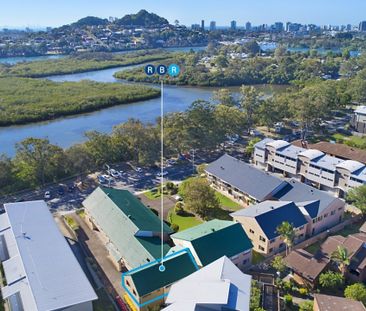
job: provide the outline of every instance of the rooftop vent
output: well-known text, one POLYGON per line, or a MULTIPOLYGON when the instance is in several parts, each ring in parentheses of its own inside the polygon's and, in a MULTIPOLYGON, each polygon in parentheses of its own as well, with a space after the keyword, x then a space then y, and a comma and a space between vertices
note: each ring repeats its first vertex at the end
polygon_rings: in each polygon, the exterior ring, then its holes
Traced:
POLYGON ((219 167, 223 170, 224 170, 224 167, 222 166, 219 167))

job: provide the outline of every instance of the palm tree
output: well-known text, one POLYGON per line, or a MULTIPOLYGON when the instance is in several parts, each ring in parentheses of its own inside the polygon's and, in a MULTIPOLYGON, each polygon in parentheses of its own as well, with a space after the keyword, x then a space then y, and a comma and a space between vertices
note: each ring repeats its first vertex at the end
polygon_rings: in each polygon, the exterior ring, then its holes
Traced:
POLYGON ((348 254, 348 250, 343 246, 339 245, 335 251, 331 254, 331 259, 336 262, 343 276, 345 275, 347 266, 350 264, 350 255, 352 254, 348 254))
POLYGON ((293 245, 293 243, 295 236, 295 231, 293 227, 293 225, 286 221, 284 221, 278 226, 276 230, 279 235, 283 238, 284 242, 286 245, 286 255, 288 255, 288 253, 293 245))

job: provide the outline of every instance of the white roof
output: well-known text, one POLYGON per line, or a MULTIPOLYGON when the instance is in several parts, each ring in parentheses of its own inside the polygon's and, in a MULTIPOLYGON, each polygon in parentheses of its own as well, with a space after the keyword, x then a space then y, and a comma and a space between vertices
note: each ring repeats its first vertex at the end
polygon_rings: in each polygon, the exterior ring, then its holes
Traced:
POLYGON ((290 143, 286 141, 282 140, 274 140, 274 141, 266 143, 266 146, 270 146, 276 148, 274 149, 279 149, 290 145, 290 143))
POLYGON ((316 158, 320 157, 324 155, 324 153, 318 150, 312 149, 302 149, 305 150, 298 155, 303 156, 312 160, 316 158))
POLYGON ((0 216, 7 218, 7 225, 2 218, 0 224, 4 226, 0 230, 4 236, 6 243, 12 250, 9 254, 10 258, 3 263, 8 285, 1 289, 5 299, 19 292, 25 311, 32 310, 42 311, 63 309, 67 307, 97 299, 96 295, 65 239, 58 229, 44 201, 32 201, 30 202, 13 203, 4 205, 6 213, 0 216), (15 243, 17 253, 13 252, 15 243))
POLYGON ((249 310, 249 306, 251 285, 251 276, 244 274, 225 256, 210 264, 172 285, 166 303, 171 305, 163 310, 183 310, 187 311, 199 310, 200 306, 209 305, 219 307, 225 307, 239 311, 245 311, 249 310))
POLYGON ((354 112, 360 114, 366 114, 366 106, 358 106, 355 110, 354 112))
POLYGON ((365 165, 357 161, 351 160, 346 160, 337 165, 337 168, 342 168, 347 170, 351 172, 352 173, 360 169, 365 166, 365 165))

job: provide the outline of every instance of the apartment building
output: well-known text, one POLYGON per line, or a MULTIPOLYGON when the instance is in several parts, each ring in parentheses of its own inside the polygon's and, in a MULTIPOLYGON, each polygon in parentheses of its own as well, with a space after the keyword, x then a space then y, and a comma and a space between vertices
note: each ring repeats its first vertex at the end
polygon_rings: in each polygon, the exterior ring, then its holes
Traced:
POLYGON ((318 188, 323 190, 334 191, 340 198, 351 189, 366 184, 366 165, 360 162, 353 160, 346 160, 326 154, 319 150, 302 148, 281 140, 274 140, 266 138, 255 145, 253 157, 253 162, 256 166, 272 172, 281 172, 283 175, 291 177, 298 177, 302 182, 309 183, 318 188))
POLYGON ((294 242, 296 244, 305 240, 307 227, 308 222, 299 207, 294 202, 276 201, 266 201, 235 212, 230 214, 234 220, 242 225, 246 233, 252 242, 254 250, 265 255, 271 255, 285 250, 286 245, 278 233, 277 228, 285 221, 289 222, 294 227, 296 234, 294 242))
POLYGON ((205 171, 209 182, 210 182, 213 188, 222 193, 229 196, 235 201, 244 205, 263 201, 273 196, 273 194, 285 186, 286 182, 272 175, 226 154, 221 157, 207 166, 205 171))
POLYGON ((366 133, 366 106, 358 106, 355 110, 351 120, 351 126, 358 132, 362 133, 366 133))
POLYGON ((5 213, 0 215, 0 258, 4 274, 1 286, 1 293, 6 305, 6 310, 21 311, 54 311, 58 310, 71 311, 93 311, 93 301, 98 298, 66 240, 59 230, 45 202, 41 201, 24 202, 4 204, 5 213))

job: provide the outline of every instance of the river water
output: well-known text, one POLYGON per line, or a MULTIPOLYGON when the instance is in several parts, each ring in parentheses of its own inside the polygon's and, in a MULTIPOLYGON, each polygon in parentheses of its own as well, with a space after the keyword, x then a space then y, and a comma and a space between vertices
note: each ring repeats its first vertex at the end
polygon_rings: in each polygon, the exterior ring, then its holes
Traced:
MULTIPOLYGON (((12 157, 15 152, 15 144, 28 137, 44 138, 48 138, 50 142, 59 146, 65 148, 77 143, 83 142, 85 139, 84 132, 94 130, 110 133, 114 126, 126 121, 130 118, 137 118, 144 122, 155 122, 156 118, 160 115, 160 98, 156 98, 135 103, 116 106, 88 113, 65 117, 49 121, 33 123, 25 125, 4 127, 0 128, 0 154, 4 153, 12 157)), ((174 112, 186 110, 192 102, 198 99, 210 100, 213 92, 216 88, 204 88, 173 86, 165 86, 164 98, 165 104, 165 112, 174 112)), ((113 77, 114 73, 120 70, 127 70, 136 66, 131 66, 81 73, 56 76, 49 77, 50 80, 58 82, 67 81, 78 81, 87 79, 102 82, 113 82, 126 83, 113 77)), ((271 93, 272 89, 264 86, 260 88, 265 93, 271 93)), ((234 88, 233 91, 238 90, 234 88)))

